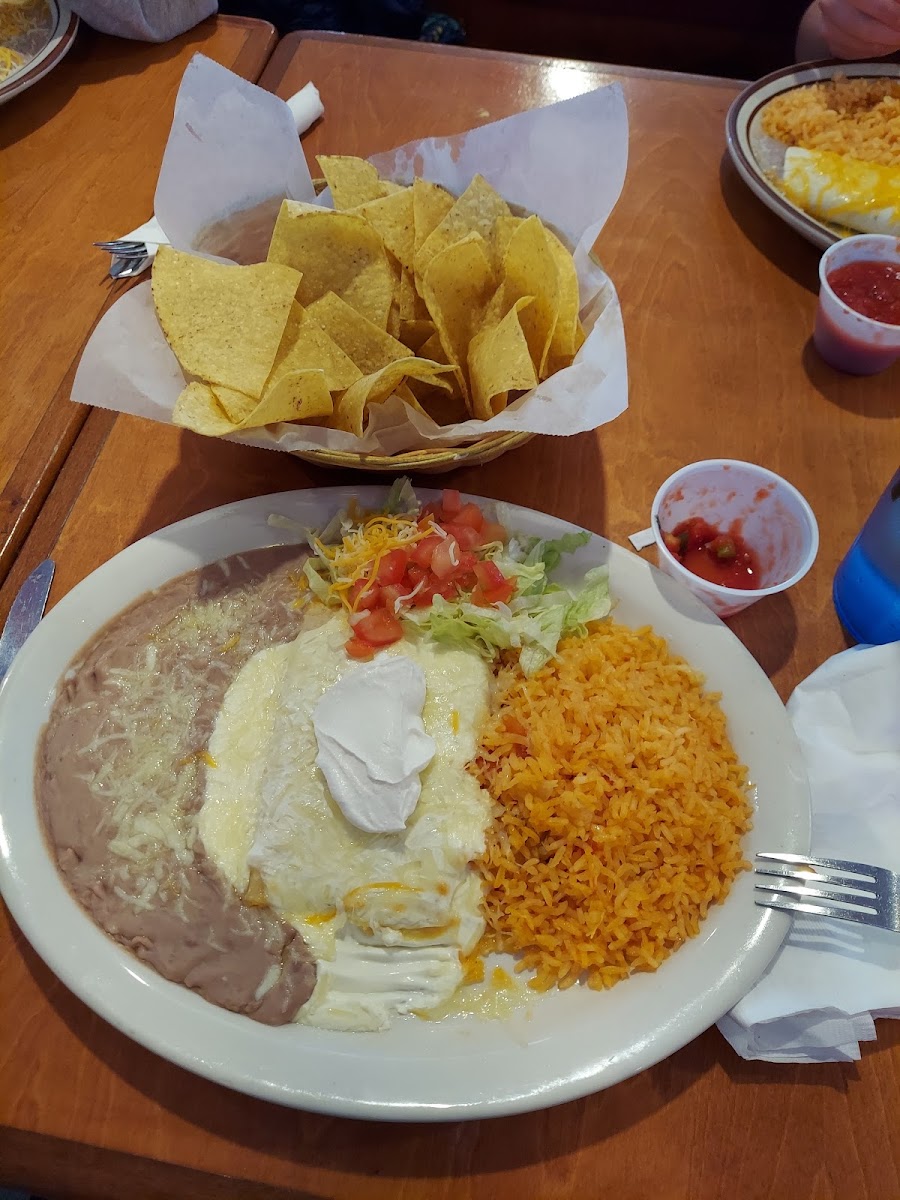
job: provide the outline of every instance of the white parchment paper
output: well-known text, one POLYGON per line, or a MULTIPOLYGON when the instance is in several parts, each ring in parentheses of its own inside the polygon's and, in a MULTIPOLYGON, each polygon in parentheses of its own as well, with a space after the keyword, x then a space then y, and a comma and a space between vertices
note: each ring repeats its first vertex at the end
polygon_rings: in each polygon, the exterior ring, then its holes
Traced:
MULTIPOLYGON (((499 430, 569 435, 590 430, 613 419, 627 407, 627 374, 624 331, 616 289, 589 252, 621 192, 627 163, 628 126, 623 93, 615 84, 564 102, 519 114, 449 138, 424 139, 371 158, 383 175, 405 184, 420 174, 459 195, 480 172, 509 203, 538 214, 574 248, 587 338, 572 366, 554 375, 493 419, 440 426, 409 409, 396 396, 373 408, 365 437, 315 426, 282 424, 229 436, 232 440, 288 451, 324 448, 390 454, 417 447, 457 445, 499 430)), ((285 197, 314 202, 315 193, 290 112, 284 102, 197 54, 184 74, 156 191, 154 212, 175 247, 238 262, 263 261, 279 206, 285 197)), ((155 318, 149 282, 128 292, 105 314, 84 350, 72 389, 72 400, 167 422, 185 380, 155 318)))

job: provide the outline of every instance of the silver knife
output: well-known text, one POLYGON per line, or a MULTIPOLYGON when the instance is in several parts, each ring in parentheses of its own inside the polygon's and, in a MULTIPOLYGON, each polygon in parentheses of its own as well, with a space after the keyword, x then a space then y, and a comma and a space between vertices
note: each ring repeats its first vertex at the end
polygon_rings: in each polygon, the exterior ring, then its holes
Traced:
POLYGON ((20 589, 11 607, 0 637, 0 682, 5 677, 16 655, 30 634, 40 622, 44 612, 55 569, 54 560, 46 560, 32 571, 20 589))

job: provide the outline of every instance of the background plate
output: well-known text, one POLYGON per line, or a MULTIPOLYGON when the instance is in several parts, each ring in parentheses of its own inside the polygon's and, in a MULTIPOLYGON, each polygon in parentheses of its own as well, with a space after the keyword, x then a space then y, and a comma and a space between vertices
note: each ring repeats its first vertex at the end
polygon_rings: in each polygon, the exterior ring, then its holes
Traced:
MULTIPOLYGON (((69 895, 47 851, 34 804, 33 777, 36 743, 50 710, 59 676, 87 639, 132 600, 174 576, 232 553, 294 539, 266 524, 270 512, 320 527, 353 496, 373 509, 383 501, 387 489, 346 487, 301 491, 245 500, 185 520, 128 547, 78 585, 49 613, 19 654, 0 692, 0 890, 22 931, 46 963, 78 997, 129 1037, 181 1066, 249 1094, 296 1107, 341 1115, 396 1120, 443 1120, 505 1114, 548 1106, 604 1088, 659 1061, 693 1039, 736 1003, 763 973, 790 926, 786 914, 754 906, 752 877, 747 873, 704 923, 700 934, 667 960, 657 973, 634 976, 603 994, 579 987, 534 998, 527 1009, 501 1022, 465 1017, 430 1023, 406 1017, 385 1034, 336 1033, 295 1025, 272 1029, 210 1005, 192 993, 161 978, 104 935, 69 895)), ((750 769, 758 800, 754 828, 745 843, 748 856, 760 849, 809 852, 809 807, 805 773, 791 725, 774 689, 754 659, 725 625, 678 584, 627 551, 595 536, 569 560, 560 577, 577 578, 591 566, 608 561, 617 618, 634 626, 650 623, 722 693, 734 746, 750 769)), ((553 538, 575 527, 554 518, 512 505, 512 529, 553 538)))
POLYGON ((786 68, 771 74, 748 86, 731 104, 726 119, 726 134, 729 153, 741 177, 764 204, 810 242, 824 250, 847 234, 808 215, 786 198, 768 179, 767 170, 780 169, 783 161, 783 148, 762 133, 760 114, 766 103, 775 97, 796 87, 830 79, 838 75, 849 77, 900 77, 900 64, 893 62, 843 62, 830 60, 786 68))
POLYGON ((0 83, 0 105, 33 85, 47 74, 61 61, 73 44, 80 20, 62 0, 46 0, 48 19, 45 32, 40 43, 31 53, 31 57, 20 67, 0 83))

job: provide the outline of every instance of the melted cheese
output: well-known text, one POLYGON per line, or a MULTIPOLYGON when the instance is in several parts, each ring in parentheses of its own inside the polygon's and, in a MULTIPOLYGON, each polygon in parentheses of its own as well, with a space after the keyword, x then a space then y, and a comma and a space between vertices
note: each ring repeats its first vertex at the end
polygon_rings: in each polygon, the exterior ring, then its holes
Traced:
POLYGON ((785 153, 783 188, 788 197, 805 211, 818 218, 867 233, 900 234, 900 169, 855 159, 849 156, 823 151, 814 151, 793 147, 785 153))
POLYGON ((475 752, 478 731, 487 713, 489 669, 475 651, 402 641, 382 653, 408 656, 419 664, 427 680, 423 724, 435 743, 435 757, 421 774, 422 795, 405 828, 397 833, 368 833, 350 824, 333 801, 316 763, 317 748, 311 713, 325 689, 357 667, 342 650, 347 634, 347 618, 338 614, 327 623, 249 661, 225 697, 209 749, 220 766, 207 774, 207 793, 200 819, 204 847, 236 889, 243 890, 250 868, 259 873, 272 905, 300 930, 319 962, 319 984, 298 1019, 332 1028, 384 1029, 393 1014, 428 1008, 448 998, 463 979, 459 955, 471 952, 483 932, 480 879, 468 865, 482 851, 490 810, 488 797, 464 768, 475 752))

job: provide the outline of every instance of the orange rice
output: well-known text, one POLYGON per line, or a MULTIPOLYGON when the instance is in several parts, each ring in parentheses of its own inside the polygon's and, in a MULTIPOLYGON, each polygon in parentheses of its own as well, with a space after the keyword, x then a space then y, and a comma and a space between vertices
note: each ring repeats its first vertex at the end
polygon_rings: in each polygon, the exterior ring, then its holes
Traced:
POLYGON ((724 900, 735 877, 747 867, 739 842, 752 823, 745 771, 731 745, 717 695, 703 693, 703 677, 670 652, 665 641, 648 628, 635 631, 609 620, 585 637, 565 640, 555 660, 529 680, 511 665, 500 670, 498 698, 472 769, 494 801, 494 818, 479 867, 484 881, 488 931, 480 949, 519 954, 518 970, 533 971, 532 988, 567 987, 583 978, 592 988, 607 988, 637 970, 655 970, 669 954, 697 932, 711 904, 724 900))
POLYGON ((798 87, 776 97, 767 104, 761 116, 764 133, 786 145, 849 155, 860 160, 879 163, 885 166, 900 166, 900 79, 837 78, 831 81, 798 87))

